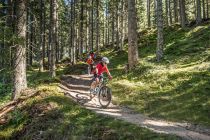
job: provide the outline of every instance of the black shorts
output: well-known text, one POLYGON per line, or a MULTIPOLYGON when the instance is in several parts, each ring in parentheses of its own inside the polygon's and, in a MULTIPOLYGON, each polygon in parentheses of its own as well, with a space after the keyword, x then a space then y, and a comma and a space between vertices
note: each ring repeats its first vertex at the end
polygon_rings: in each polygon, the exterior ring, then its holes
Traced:
POLYGON ((94 79, 95 81, 97 77, 99 80, 100 82, 102 78, 103 80, 103 75, 101 74, 102 75, 94 74, 94 79))

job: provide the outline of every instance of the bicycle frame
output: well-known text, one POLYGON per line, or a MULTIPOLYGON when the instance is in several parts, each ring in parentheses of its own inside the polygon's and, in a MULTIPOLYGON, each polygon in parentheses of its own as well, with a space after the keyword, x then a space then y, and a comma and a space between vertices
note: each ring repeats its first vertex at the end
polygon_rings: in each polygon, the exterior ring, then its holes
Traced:
POLYGON ((97 87, 98 89, 96 93, 97 95, 99 91, 103 86, 106 86, 109 80, 108 79, 108 78, 102 76, 102 77, 99 82, 99 83, 94 89, 95 91, 97 87))
POLYGON ((90 90, 90 97, 92 100, 92 95, 97 95, 98 99, 99 102, 102 108, 105 108, 110 104, 111 100, 112 97, 110 96, 112 95, 111 90, 110 88, 105 85, 108 83, 108 78, 104 77, 106 78, 102 77, 99 82, 99 83, 94 89, 90 90), (100 91, 104 91, 104 89, 109 90, 109 93, 104 93, 100 91), (106 102, 104 105, 104 101, 106 102))

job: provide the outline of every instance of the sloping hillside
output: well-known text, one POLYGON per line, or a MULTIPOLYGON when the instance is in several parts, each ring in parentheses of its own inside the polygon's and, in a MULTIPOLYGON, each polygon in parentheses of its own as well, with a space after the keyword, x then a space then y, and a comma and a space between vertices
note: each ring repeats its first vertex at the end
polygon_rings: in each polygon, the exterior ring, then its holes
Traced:
POLYGON ((165 55, 164 60, 160 63, 155 62, 156 36, 156 31, 152 30, 149 30, 141 32, 139 38, 139 64, 136 69, 127 74, 125 72, 124 67, 127 62, 127 49, 121 52, 109 51, 105 51, 102 55, 107 56, 111 59, 110 69, 114 77, 113 81, 111 84, 114 96, 116 97, 114 100, 116 104, 125 105, 149 116, 158 118, 162 118, 174 121, 188 121, 192 123, 198 123, 210 126, 210 93, 209 95, 210 87, 210 27, 208 23, 194 28, 188 28, 184 30, 178 27, 172 27, 164 30, 165 47, 164 51, 165 55))

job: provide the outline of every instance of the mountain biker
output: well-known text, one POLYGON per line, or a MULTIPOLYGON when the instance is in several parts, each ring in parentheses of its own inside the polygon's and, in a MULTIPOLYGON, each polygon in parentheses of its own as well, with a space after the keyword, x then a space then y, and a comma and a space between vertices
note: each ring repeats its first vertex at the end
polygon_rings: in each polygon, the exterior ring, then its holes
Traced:
MULTIPOLYGON (((89 69, 90 67, 90 72, 92 72, 93 68, 94 61, 91 56, 88 56, 88 58, 86 62, 87 62, 89 69)), ((89 74, 90 74, 90 73, 89 72, 89 74)))
POLYGON ((95 58, 96 56, 93 51, 90 51, 90 52, 86 61, 86 64, 87 62, 90 68, 90 73, 89 74, 93 71, 93 67, 95 58))
POLYGON ((97 65, 94 73, 94 77, 95 79, 91 86, 91 89, 94 89, 99 83, 102 78, 102 74, 105 72, 106 72, 110 80, 112 79, 112 77, 108 69, 107 64, 109 64, 109 59, 107 57, 103 57, 100 63, 98 64, 97 65))
POLYGON ((90 51, 89 56, 91 56, 91 57, 94 61, 96 57, 96 54, 92 51, 90 51))

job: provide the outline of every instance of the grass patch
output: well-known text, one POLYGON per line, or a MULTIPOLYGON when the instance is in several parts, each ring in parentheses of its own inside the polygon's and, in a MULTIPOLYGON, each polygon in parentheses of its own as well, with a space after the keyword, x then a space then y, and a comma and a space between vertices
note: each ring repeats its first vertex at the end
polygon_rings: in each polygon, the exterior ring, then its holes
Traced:
MULTIPOLYGON (((40 72, 36 69, 33 69, 27 72, 29 86, 38 89, 40 94, 37 96, 29 99, 25 101, 14 110, 6 115, 7 122, 0 126, 0 139, 83 139, 87 140, 110 139, 153 139, 157 140, 170 139, 180 139, 179 137, 168 135, 154 133, 149 130, 132 125, 123 121, 122 121, 96 114, 91 111, 82 108, 67 97, 64 96, 64 94, 59 92, 58 85, 59 76, 64 73, 68 73, 70 70, 75 72, 72 67, 66 67, 68 68, 58 71, 57 78, 49 78, 49 72, 40 72)), ((78 67, 73 67, 81 70, 82 72, 83 68, 83 64, 78 64, 78 67)))
MULTIPOLYGON (((54 84, 58 83, 59 77, 66 71, 65 67, 61 66, 56 70, 56 72, 57 76, 55 78, 51 78, 49 71, 39 72, 38 68, 34 67, 31 67, 27 72, 27 83, 29 88, 38 88, 42 86, 43 86, 43 84, 47 85, 48 84, 54 84)), ((9 71, 8 73, 5 72, 3 73, 7 84, 4 84, 0 82, 0 107, 11 100, 12 90, 12 83, 9 71)), ((3 75, 0 75, 0 81, 1 79, 2 78, 1 76, 3 75)))
POLYGON ((0 107, 6 103, 11 99, 11 85, 9 84, 4 84, 0 83, 0 107))
POLYGON ((204 25, 193 28, 190 28, 183 30, 178 27, 169 28, 165 29, 165 45, 164 52, 165 56, 163 61, 160 63, 155 62, 156 36, 156 31, 147 31, 140 37, 139 46, 139 65, 134 70, 127 74, 124 71, 124 66, 127 62, 127 51, 124 51, 118 54, 109 50, 103 54, 111 58, 110 70, 114 78, 110 85, 112 88, 114 96, 115 96, 114 101, 117 104, 125 105, 130 107, 137 111, 149 116, 175 121, 187 121, 193 123, 197 123, 210 126, 210 93, 209 95, 210 87, 210 47, 209 37, 210 32, 208 28, 210 25, 204 25))
POLYGON ((71 100, 60 93, 55 90, 56 86, 50 86, 50 87, 42 89, 40 95, 26 101, 23 105, 16 109, 12 112, 8 114, 9 121, 5 124, 0 126, 0 139, 64 139, 123 139, 153 139, 157 140, 168 139, 179 139, 178 137, 154 133, 146 129, 135 126, 128 123, 99 115, 97 115, 91 111, 82 108, 71 100))

